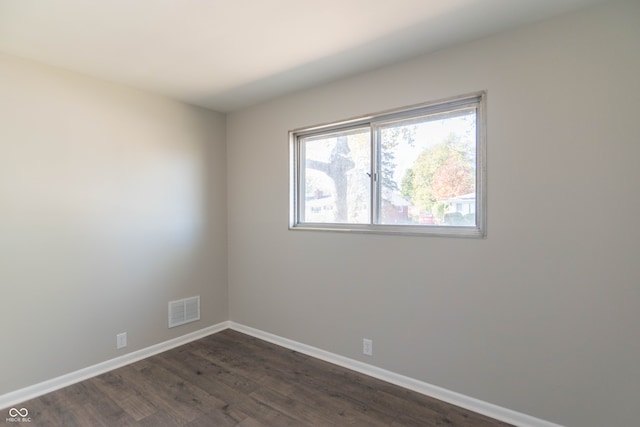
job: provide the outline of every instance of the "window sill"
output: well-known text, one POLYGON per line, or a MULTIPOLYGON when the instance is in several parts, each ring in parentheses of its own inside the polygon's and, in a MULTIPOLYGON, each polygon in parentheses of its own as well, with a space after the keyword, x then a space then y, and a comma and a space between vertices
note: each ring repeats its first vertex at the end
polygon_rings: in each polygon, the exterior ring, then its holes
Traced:
POLYGON ((485 234, 481 227, 475 226, 424 226, 402 225, 369 225, 347 224, 320 224, 307 223, 303 224, 290 225, 289 230, 349 233, 378 234, 406 236, 424 236, 443 237, 466 238, 484 238, 485 234))

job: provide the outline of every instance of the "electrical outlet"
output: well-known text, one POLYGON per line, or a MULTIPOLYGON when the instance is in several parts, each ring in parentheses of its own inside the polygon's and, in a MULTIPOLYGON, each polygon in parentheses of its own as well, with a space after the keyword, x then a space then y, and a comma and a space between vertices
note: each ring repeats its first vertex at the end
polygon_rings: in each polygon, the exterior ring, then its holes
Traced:
POLYGON ((363 354, 368 356, 372 356, 373 354, 373 344, 372 340, 368 339, 363 339, 363 354))
POLYGON ((117 349, 123 348, 127 346, 127 333, 125 332, 123 333, 117 334, 116 339, 117 349))

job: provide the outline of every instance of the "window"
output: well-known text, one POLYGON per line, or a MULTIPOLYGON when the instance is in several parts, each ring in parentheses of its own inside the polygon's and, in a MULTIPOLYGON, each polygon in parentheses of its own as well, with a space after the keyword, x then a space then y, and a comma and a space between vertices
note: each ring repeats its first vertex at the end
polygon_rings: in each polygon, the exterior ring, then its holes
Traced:
POLYGON ((479 93, 448 100, 290 132, 291 165, 290 229, 346 231, 477 237, 484 236, 485 210, 485 160, 484 115, 485 93, 479 93))

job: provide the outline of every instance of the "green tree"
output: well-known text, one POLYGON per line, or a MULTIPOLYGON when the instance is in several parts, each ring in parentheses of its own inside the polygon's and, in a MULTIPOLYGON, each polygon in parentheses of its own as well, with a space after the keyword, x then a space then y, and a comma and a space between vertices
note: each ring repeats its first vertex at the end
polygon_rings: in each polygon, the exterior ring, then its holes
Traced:
POLYGON ((413 185, 414 175, 414 170, 411 168, 406 170, 406 172, 402 180, 401 186, 402 190, 402 196, 408 199, 411 199, 414 191, 413 185))
POLYGON ((380 176, 382 188, 392 191, 400 190, 394 178, 396 167, 396 152, 399 144, 404 143, 410 146, 414 145, 416 129, 416 125, 397 125, 383 128, 381 133, 380 150, 380 176))

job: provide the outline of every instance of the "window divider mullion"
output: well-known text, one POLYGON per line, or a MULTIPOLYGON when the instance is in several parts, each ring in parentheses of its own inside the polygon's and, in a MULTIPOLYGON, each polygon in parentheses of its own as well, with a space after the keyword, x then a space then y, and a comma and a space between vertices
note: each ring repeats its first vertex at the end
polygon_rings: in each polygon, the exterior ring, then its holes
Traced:
POLYGON ((371 187, 370 191, 371 215, 371 225, 375 225, 379 223, 380 212, 379 211, 379 145, 379 128, 375 123, 371 123, 371 169, 371 187))

